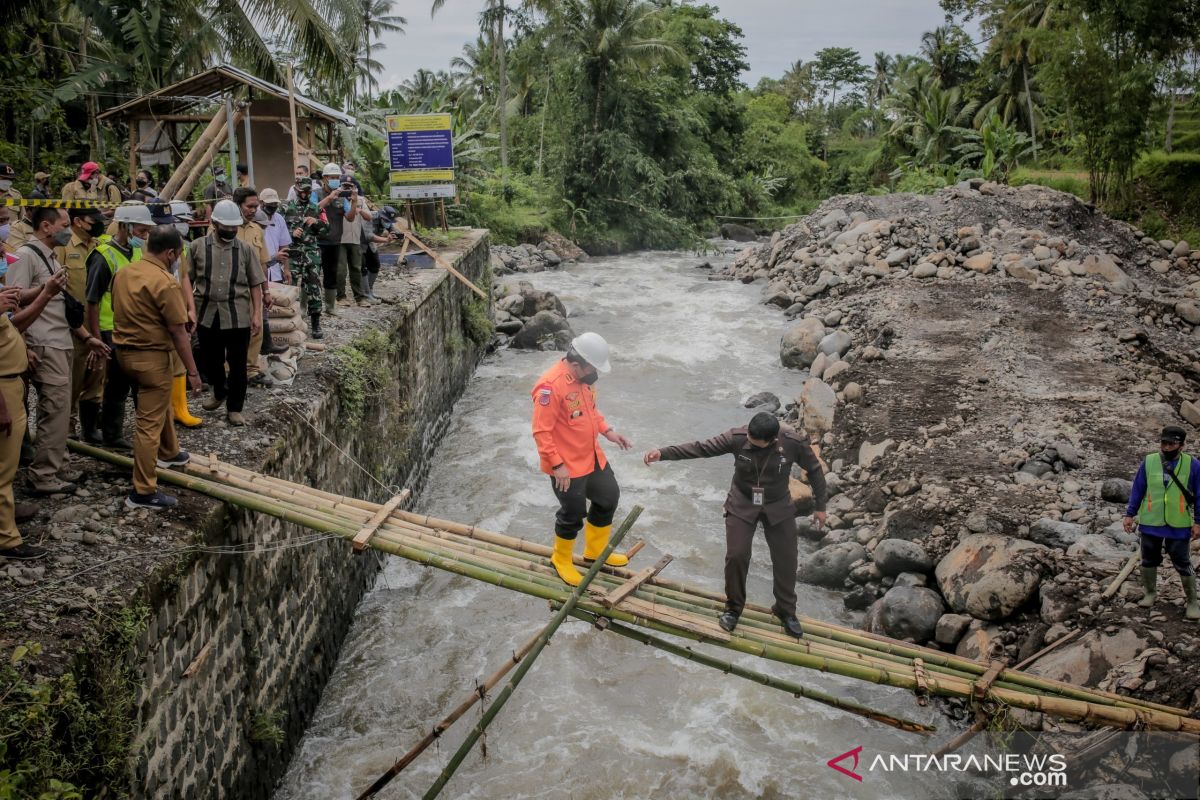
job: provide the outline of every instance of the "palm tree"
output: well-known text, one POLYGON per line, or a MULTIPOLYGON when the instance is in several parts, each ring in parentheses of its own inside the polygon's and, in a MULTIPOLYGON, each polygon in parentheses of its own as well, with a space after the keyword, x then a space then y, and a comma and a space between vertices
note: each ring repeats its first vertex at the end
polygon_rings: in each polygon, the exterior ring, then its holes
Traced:
POLYGON ((1040 61, 1042 54, 1038 32, 1049 29, 1059 12, 1061 0, 1016 0, 1002 9, 995 17, 996 34, 992 40, 991 49, 999 54, 1002 67, 1018 66, 1023 87, 1022 92, 1026 105, 1033 159, 1037 160, 1036 115, 1034 105, 1034 93, 1030 88, 1029 74, 1031 67, 1040 61))
MULTIPOLYGON (((364 54, 363 58, 366 63, 375 66, 365 68, 368 103, 371 102, 371 87, 378 84, 375 76, 383 67, 372 60, 372 40, 386 33, 398 32, 403 33, 407 20, 403 17, 391 14, 394 4, 393 0, 359 0, 361 9, 361 25, 364 54)), ((383 49, 384 45, 378 45, 376 49, 383 49)), ((365 70, 359 65, 360 72, 365 70)))
POLYGON ((645 35, 655 31, 660 23, 662 10, 640 0, 565 0, 561 8, 560 36, 566 49, 580 59, 593 104, 593 133, 599 132, 605 93, 614 71, 622 67, 646 68, 665 61, 677 61, 683 57, 679 50, 665 39, 645 35))
POLYGON ((972 42, 962 29, 955 25, 944 25, 922 34, 920 52, 931 66, 933 75, 943 87, 957 86, 966 80, 975 64, 975 49, 972 42))
POLYGON ((964 102, 961 87, 944 88, 936 78, 928 65, 921 65, 912 69, 902 78, 900 89, 889 97, 889 110, 896 116, 888 137, 911 152, 911 162, 918 167, 931 167, 949 164, 955 150, 972 131, 970 124, 978 103, 973 100, 964 102))
POLYGON ((891 90, 895 74, 896 59, 884 52, 876 52, 867 89, 867 104, 869 109, 874 109, 883 102, 891 90))
MULTIPOLYGON (((500 153, 502 181, 507 181, 508 156, 507 107, 507 44, 505 40, 505 21, 512 6, 506 5, 505 0, 486 0, 486 5, 480 16, 482 27, 489 32, 494 31, 492 42, 498 59, 499 79, 499 93, 497 111, 500 123, 500 153)), ((431 16, 436 14, 444 5, 447 0, 432 0, 431 16)))
POLYGON ((808 110, 816 98, 818 90, 814 69, 817 62, 806 62, 797 59, 785 72, 780 81, 780 87, 787 98, 793 114, 797 116, 808 110))

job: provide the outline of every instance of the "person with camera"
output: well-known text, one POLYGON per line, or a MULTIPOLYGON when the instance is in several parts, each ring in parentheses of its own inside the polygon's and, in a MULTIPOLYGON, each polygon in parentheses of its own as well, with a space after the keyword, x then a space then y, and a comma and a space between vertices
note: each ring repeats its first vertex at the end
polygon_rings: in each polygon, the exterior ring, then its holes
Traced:
POLYGON ((20 249, 17 261, 9 269, 5 277, 8 286, 22 289, 21 305, 31 304, 41 294, 46 284, 51 284, 55 294, 25 332, 26 343, 35 358, 29 382, 38 394, 37 430, 35 437, 35 454, 28 473, 31 493, 38 495, 74 492, 80 475, 68 469, 66 445, 70 420, 72 361, 76 338, 83 340, 97 357, 108 357, 108 347, 85 327, 81 310, 75 302, 69 312, 67 300, 62 293, 67 284, 68 275, 55 256, 54 248, 69 243, 71 235, 67 211, 55 208, 34 208, 31 217, 35 237, 20 249))
MULTIPOLYGON (((355 303, 363 307, 370 306, 363 289, 362 273, 361 228, 366 205, 360 196, 356 185, 349 181, 343 181, 341 167, 331 161, 321 170, 326 194, 317 206, 325 215, 329 228, 320 241, 325 294, 326 315, 338 316, 337 302, 346 298, 345 284, 348 276, 355 303)), ((365 219, 370 220, 368 211, 365 219)))

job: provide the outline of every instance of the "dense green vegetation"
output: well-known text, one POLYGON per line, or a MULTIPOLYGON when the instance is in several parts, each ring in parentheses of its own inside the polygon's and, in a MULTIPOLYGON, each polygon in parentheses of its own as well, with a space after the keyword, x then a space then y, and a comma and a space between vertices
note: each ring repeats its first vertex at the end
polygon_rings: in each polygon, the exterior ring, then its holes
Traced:
POLYGON ((18 0, 13 23, 2 32, 8 52, 28 51, 0 90, 0 158, 67 177, 66 165, 121 152, 126 133, 93 125, 96 111, 226 58, 274 81, 294 62, 302 91, 354 112, 363 124, 345 139, 379 193, 387 185, 381 119, 388 112, 447 110, 455 117, 463 203, 452 210, 456 221, 490 226, 499 241, 529 238, 552 226, 598 250, 685 244, 723 216, 772 217, 803 212, 831 194, 854 191, 929 190, 969 177, 1042 182, 1075 191, 1113 213, 1140 218, 1165 234, 1197 227, 1194 153, 1200 152, 1196 85, 1200 0, 941 0, 948 23, 925 34, 909 54, 863 54, 835 42, 777 76, 746 86, 747 55, 741 31, 710 6, 651 0, 487 0, 478 35, 444 71, 421 70, 399 86, 382 92, 376 80, 387 54, 378 37, 405 25, 388 0, 209 0, 147 4, 140 0, 18 0), (983 34, 978 44, 960 27, 969 19, 983 34))

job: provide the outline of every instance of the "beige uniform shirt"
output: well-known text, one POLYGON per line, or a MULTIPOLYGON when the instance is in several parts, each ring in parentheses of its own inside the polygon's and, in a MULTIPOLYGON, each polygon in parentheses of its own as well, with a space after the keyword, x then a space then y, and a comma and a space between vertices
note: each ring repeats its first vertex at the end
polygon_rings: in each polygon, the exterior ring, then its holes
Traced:
MULTIPOLYGON (((8 286, 15 286, 23 289, 40 288, 56 273, 62 268, 51 249, 35 239, 18 251, 19 260, 11 265, 5 277, 8 286)), ((75 343, 66 318, 66 305, 60 293, 50 299, 43 311, 24 332, 28 344, 55 349, 73 351, 75 343)))

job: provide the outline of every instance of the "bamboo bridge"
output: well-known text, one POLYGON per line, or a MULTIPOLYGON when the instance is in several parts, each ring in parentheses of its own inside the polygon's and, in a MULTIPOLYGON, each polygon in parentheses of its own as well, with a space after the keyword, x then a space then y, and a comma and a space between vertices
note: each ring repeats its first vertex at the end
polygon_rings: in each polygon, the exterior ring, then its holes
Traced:
MULTIPOLYGON (((1144 729, 1200 734, 1200 719, 1191 718, 1186 710, 1024 673, 998 660, 986 663, 807 617, 799 617, 805 633, 799 640, 787 635, 768 608, 748 603, 735 632, 727 633, 715 622, 725 602, 721 594, 661 576, 671 557, 643 569, 613 568, 603 563, 633 525, 642 508, 636 507, 615 530, 607 550, 595 563, 576 556, 576 564, 589 569, 579 587, 565 586, 550 564, 551 546, 401 509, 407 492, 381 504, 330 493, 195 454, 183 470, 158 470, 159 481, 190 489, 234 505, 345 538, 356 551, 370 548, 550 602, 556 616, 401 760, 360 797, 371 797, 513 668, 518 669, 426 797, 437 794, 566 616, 692 661, 915 734, 929 735, 934 727, 885 713, 798 683, 768 675, 660 637, 664 634, 807 669, 904 689, 924 706, 929 695, 962 699, 976 710, 976 725, 949 746, 957 746, 995 715, 1010 707, 1116 729, 1144 729)), ((132 467, 132 459, 72 440, 72 450, 119 466, 132 467)), ((635 556, 643 543, 638 541, 625 555, 635 556)))

